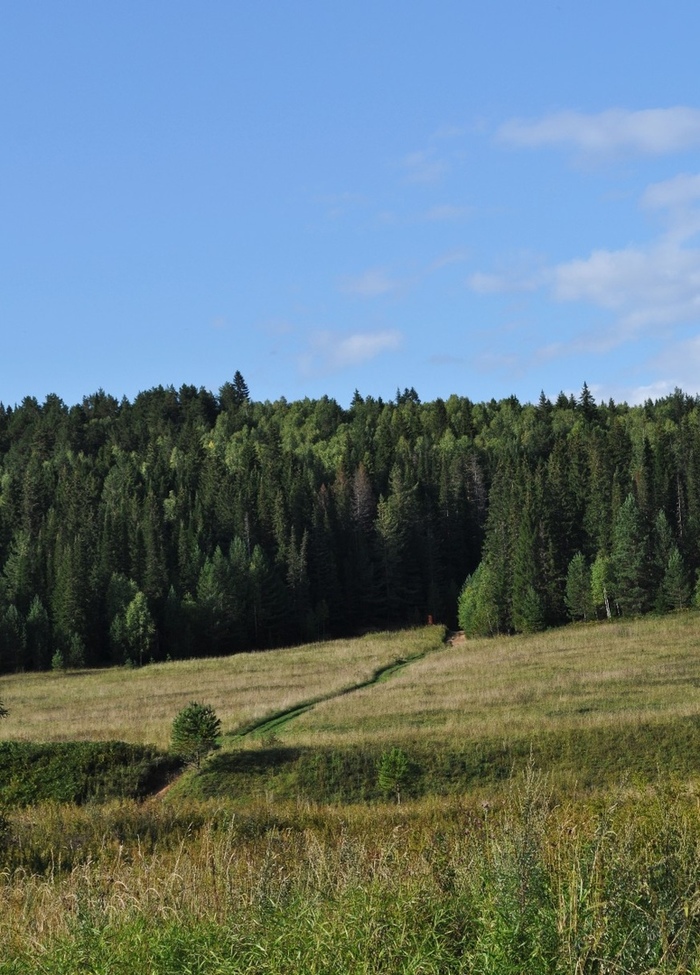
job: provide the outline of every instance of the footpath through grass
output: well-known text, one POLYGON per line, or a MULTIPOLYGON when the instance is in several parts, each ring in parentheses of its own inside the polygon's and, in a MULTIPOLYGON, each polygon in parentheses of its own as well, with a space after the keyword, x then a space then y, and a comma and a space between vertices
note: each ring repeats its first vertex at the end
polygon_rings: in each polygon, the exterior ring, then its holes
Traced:
POLYGON ((273 651, 156 664, 134 669, 123 668, 6 675, 0 676, 0 699, 10 712, 0 725, 0 738, 38 742, 80 740, 120 740, 167 749, 174 716, 193 699, 212 705, 226 733, 235 734, 306 702, 320 700, 369 681, 384 668, 425 653, 443 644, 444 628, 435 626, 397 632, 373 633, 359 638, 310 644, 273 651))
POLYGON ((690 779, 697 773, 700 748, 700 614, 693 612, 669 617, 570 627, 542 634, 438 646, 382 682, 374 682, 353 692, 320 702, 269 728, 260 739, 224 740, 224 749, 211 757, 198 775, 185 778, 179 794, 202 798, 229 796, 241 802, 260 796, 328 802, 353 802, 380 799, 376 771, 383 752, 399 746, 409 758, 409 772, 402 792, 405 797, 456 794, 468 789, 496 788, 531 761, 567 790, 606 788, 624 781, 642 783, 672 775, 690 779))

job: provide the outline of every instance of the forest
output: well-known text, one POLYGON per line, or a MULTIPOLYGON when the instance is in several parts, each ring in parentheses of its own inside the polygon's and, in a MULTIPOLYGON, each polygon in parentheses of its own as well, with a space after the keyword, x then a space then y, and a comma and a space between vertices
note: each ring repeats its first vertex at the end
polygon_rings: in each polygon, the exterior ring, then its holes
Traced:
POLYGON ((480 404, 458 395, 423 403, 413 388, 388 401, 356 393, 347 409, 330 398, 255 402, 240 371, 215 394, 193 386, 153 388, 121 401, 101 390, 68 407, 56 394, 0 408, 0 672, 125 664, 248 651, 433 621, 462 626, 468 634, 529 632, 577 619, 667 611, 690 604, 700 563, 700 399, 680 392, 641 406, 596 403, 585 383, 580 394, 522 404, 514 397, 480 404))

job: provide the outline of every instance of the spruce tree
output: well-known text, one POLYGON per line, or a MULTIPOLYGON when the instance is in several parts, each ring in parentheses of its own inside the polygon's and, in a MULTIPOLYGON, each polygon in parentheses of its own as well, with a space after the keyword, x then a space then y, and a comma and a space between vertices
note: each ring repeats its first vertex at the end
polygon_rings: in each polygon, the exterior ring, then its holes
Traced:
POLYGON ((221 731, 221 723, 214 710, 210 705, 206 705, 196 702, 191 702, 188 706, 182 709, 173 721, 171 736, 171 751, 197 767, 201 765, 201 759, 209 752, 217 747, 217 741, 221 731))
POLYGON ((49 667, 50 661, 50 623, 48 614, 39 596, 35 595, 32 601, 26 621, 26 637, 27 659, 28 665, 37 670, 43 670, 49 667))
POLYGON ((617 603, 624 614, 634 615, 643 612, 649 603, 650 567, 649 562, 648 539, 640 512, 634 495, 629 494, 619 509, 613 528, 613 546, 611 556, 611 567, 615 586, 617 603))
POLYGON ((587 620, 592 612, 593 603, 591 589, 591 572, 582 553, 578 552, 574 556, 569 565, 567 575, 565 600, 571 618, 587 620))
POLYGON ((678 547, 674 546, 669 556, 662 582, 662 592, 665 603, 668 608, 678 610, 685 608, 688 604, 690 599, 690 584, 682 556, 678 547))

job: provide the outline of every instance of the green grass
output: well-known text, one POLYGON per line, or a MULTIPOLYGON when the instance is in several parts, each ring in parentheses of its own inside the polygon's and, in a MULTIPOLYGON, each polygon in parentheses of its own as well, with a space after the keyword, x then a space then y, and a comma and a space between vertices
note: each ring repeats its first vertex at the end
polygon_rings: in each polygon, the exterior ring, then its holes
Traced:
POLYGON ((0 739, 18 739, 37 742, 77 740, 121 740, 166 749, 169 743, 172 720, 192 699, 212 705, 221 720, 225 732, 234 735, 306 702, 320 700, 374 679, 375 675, 398 662, 424 654, 441 645, 445 629, 437 626, 400 632, 370 634, 354 640, 340 640, 260 653, 239 654, 229 657, 162 663, 144 667, 7 675, 0 677, 0 699, 11 713, 0 724, 0 739))
POLYGON ((7 820, 0 871, 0 972, 104 975, 197 972, 243 975, 301 972, 317 975, 348 973, 493 973, 499 975, 653 972, 662 975, 700 972, 700 858, 697 854, 700 819, 696 794, 683 789, 617 790, 593 803, 556 796, 546 778, 529 767, 492 806, 466 797, 389 806, 334 806, 259 803, 235 814, 225 803, 185 804, 178 810, 159 804, 18 810, 7 820))
POLYGON ((239 801, 251 796, 300 797, 323 802, 348 802, 380 799, 375 772, 383 752, 399 745, 411 759, 411 774, 404 793, 408 798, 455 793, 468 789, 497 787, 532 759, 539 768, 546 769, 558 787, 568 790, 606 788, 625 780, 648 783, 670 774, 688 779, 696 777, 700 747, 700 615, 694 612, 664 618, 572 627, 543 634, 438 646, 406 666, 401 664, 385 681, 375 681, 268 724, 263 739, 224 739, 222 751, 212 757, 199 776, 185 779, 174 794, 205 797, 229 795, 239 801))
MULTIPOLYGON (((96 700, 106 717, 97 738, 121 732, 126 740, 143 741, 149 729, 156 741, 166 744, 178 703, 196 697, 214 705, 223 720, 222 749, 205 762, 200 774, 188 773, 172 792, 172 797, 230 797, 240 804, 252 797, 348 802, 379 799, 375 771, 383 753, 398 745, 409 755, 412 770, 404 794, 412 798, 499 785, 531 758, 564 789, 605 788, 625 778, 651 782, 668 773, 693 779, 700 750, 700 613, 688 612, 669 616, 565 628, 535 635, 445 644, 443 629, 435 627, 232 658, 74 675, 17 675, 0 680, 0 694, 12 712, 0 727, 0 733, 35 741, 51 717, 54 738, 70 737, 75 728, 75 710, 88 711, 96 700)), ((96 724, 97 717, 82 716, 82 726, 96 724)))
POLYGON ((121 742, 74 742, 39 744, 24 742, 0 742, 0 801, 8 806, 33 804, 46 801, 80 803, 118 798, 143 798, 160 788, 180 769, 181 763, 175 756, 160 754, 155 749, 121 742))
MULTIPOLYGON (((670 617, 568 628, 534 636, 443 645, 437 627, 245 658, 76 676, 77 685, 97 691, 109 717, 105 731, 130 719, 132 741, 151 729, 158 740, 167 728, 164 703, 191 700, 197 680, 228 702, 221 749, 159 799, 0 807, 0 974, 172 975, 185 972, 218 975, 356 975, 561 975, 700 973, 700 659, 700 615, 691 612, 670 617), (383 802, 376 775, 381 754, 396 745, 407 753, 410 768, 400 804, 383 802), (146 706, 151 697, 158 701, 156 720, 146 706)), ((65 694, 71 680, 19 675, 0 681, 0 696, 14 711, 0 731, 38 735, 52 713, 55 736, 71 734, 65 694), (15 711, 32 703, 40 713, 24 725, 15 711)))

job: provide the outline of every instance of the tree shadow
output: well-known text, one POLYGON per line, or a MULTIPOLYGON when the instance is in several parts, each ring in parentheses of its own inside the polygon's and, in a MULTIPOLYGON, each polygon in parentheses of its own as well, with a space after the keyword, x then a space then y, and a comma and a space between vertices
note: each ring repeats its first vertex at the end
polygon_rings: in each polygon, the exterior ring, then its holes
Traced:
POLYGON ((301 748, 277 747, 250 749, 215 754, 210 757, 202 774, 214 776, 247 775, 258 775, 278 770, 297 761, 301 753, 301 748))

